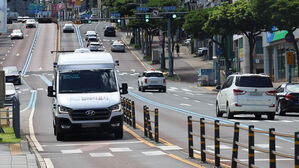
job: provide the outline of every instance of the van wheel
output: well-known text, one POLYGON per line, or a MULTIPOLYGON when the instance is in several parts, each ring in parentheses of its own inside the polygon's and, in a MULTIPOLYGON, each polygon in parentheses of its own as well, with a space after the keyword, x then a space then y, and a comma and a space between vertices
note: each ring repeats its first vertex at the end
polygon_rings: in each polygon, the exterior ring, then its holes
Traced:
POLYGON ((56 140, 59 141, 63 141, 64 139, 64 134, 60 127, 61 126, 56 123, 56 140))
POLYGON ((230 110, 228 103, 227 105, 227 109, 226 110, 228 117, 228 119, 233 119, 234 115, 230 110))
POLYGON ((275 113, 271 113, 267 115, 268 120, 274 120, 275 118, 275 113))
POLYGON ((123 127, 121 127, 114 132, 115 139, 122 139, 123 137, 123 127))
POLYGON ((53 128, 55 137, 56 135, 56 129, 53 121, 53 128))
POLYGON ((218 103, 217 101, 216 104, 216 116, 218 117, 222 117, 223 115, 223 114, 220 110, 218 103))
POLYGON ((144 92, 145 92, 145 88, 143 87, 141 87, 141 91, 144 92))
POLYGON ((163 88, 163 92, 165 93, 166 92, 166 88, 163 88))

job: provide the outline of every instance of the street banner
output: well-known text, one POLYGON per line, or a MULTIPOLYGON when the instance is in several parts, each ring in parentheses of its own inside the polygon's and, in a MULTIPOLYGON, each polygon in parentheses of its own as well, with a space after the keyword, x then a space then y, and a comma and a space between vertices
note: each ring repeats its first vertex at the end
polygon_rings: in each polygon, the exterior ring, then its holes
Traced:
POLYGON ((5 0, 1 0, 0 3, 0 33, 4 33, 7 32, 7 1, 5 0))
POLYGON ((78 7, 82 6, 81 5, 81 0, 76 0, 75 2, 75 6, 78 7))

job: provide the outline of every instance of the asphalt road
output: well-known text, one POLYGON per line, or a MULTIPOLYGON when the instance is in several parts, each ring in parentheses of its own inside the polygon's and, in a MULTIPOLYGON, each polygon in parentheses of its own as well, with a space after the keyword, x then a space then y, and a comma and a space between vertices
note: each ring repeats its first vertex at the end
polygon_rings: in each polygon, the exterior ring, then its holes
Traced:
MULTIPOLYGON (((1 47, 0 63, 4 66, 16 65, 23 75, 23 84, 19 86, 21 106, 21 118, 22 134, 30 136, 34 140, 39 152, 49 166, 60 167, 102 167, 190 167, 198 166, 199 160, 189 159, 187 155, 187 116, 191 115, 196 119, 203 117, 207 120, 219 120, 224 123, 240 122, 244 127, 251 125, 260 130, 267 130, 274 127, 278 132, 293 133, 298 130, 299 122, 298 115, 277 116, 274 121, 263 119, 258 121, 252 116, 238 116, 234 119, 220 118, 215 117, 215 102, 216 94, 204 88, 200 88, 192 84, 167 81, 167 93, 162 93, 154 91, 138 92, 137 78, 145 69, 135 56, 127 48, 125 53, 111 53, 114 59, 119 59, 118 76, 121 83, 126 82, 129 86, 129 94, 124 96, 135 101, 136 109, 136 118, 138 125, 143 126, 143 105, 148 105, 151 109, 159 108, 159 123, 160 137, 169 143, 156 144, 150 141, 154 146, 148 145, 147 141, 142 140, 136 137, 144 137, 139 129, 135 130, 126 126, 123 140, 114 140, 112 135, 103 133, 93 134, 70 134, 64 142, 57 141, 53 133, 51 108, 52 104, 51 99, 47 97, 46 89, 53 77, 52 65, 56 55, 50 53, 56 46, 62 50, 73 50, 80 47, 77 33, 67 33, 57 32, 56 24, 40 24, 38 28, 25 29, 23 23, 9 25, 13 28, 22 28, 25 35, 24 40, 10 40, 5 33, 0 41, 1 47), (172 144, 175 149, 169 150, 166 146, 172 144), (60 35, 60 40, 57 44, 56 35, 60 35)), ((121 40, 122 33, 118 32, 116 37, 104 37, 103 32, 103 26, 111 24, 104 22, 79 25, 80 32, 82 38, 87 30, 96 30, 107 52, 111 52, 110 47, 113 40, 121 40)), ((276 141, 276 150, 286 153, 293 153, 294 147, 291 140, 283 137, 276 141)), ((256 167, 269 167, 268 154, 256 152, 256 167)), ((255 143, 263 149, 267 149, 268 136, 264 134, 256 134, 255 143)), ((277 167, 293 167, 293 161, 277 157, 278 161, 277 167)), ((231 139, 233 130, 231 128, 221 127, 221 137, 231 139)), ((231 145, 222 143, 221 148, 221 154, 231 157, 231 145)), ((247 144, 248 135, 247 131, 240 131, 240 143, 247 144)), ((240 148, 239 160, 247 161, 247 149, 240 148)), ((214 128, 207 125, 206 134, 210 136, 214 136, 214 128)), ((213 142, 207 140, 207 150, 213 151, 213 142)), ((229 160, 222 160, 222 163, 231 164, 229 160)), ((199 138, 194 143, 199 148, 199 138)), ((199 124, 193 130, 199 131, 199 124)), ((83 39, 84 47, 87 44, 83 39)))

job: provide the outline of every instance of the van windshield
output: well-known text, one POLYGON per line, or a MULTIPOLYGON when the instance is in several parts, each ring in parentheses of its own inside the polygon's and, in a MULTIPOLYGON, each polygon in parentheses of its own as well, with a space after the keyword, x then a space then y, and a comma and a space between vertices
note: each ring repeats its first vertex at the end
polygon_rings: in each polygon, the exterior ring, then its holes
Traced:
POLYGON ((110 69, 102 69, 100 70, 81 70, 65 71, 60 73, 59 76, 59 93, 89 93, 108 92, 116 92, 117 90, 117 85, 114 70, 110 69))

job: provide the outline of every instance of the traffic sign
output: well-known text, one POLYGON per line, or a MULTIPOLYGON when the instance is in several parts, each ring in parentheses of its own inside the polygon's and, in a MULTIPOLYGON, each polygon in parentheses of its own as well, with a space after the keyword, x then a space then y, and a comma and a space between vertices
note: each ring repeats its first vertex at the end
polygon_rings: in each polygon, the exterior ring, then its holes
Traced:
POLYGON ((152 15, 155 17, 158 17, 159 15, 159 11, 156 9, 152 11, 152 15))
POLYGON ((140 12, 145 12, 149 11, 149 7, 137 7, 136 10, 140 12))
POLYGON ((175 11, 176 10, 176 6, 165 6, 163 7, 165 11, 175 11))
POLYGON ((286 42, 291 43, 294 41, 292 40, 290 34, 288 32, 285 36, 285 38, 286 42))

